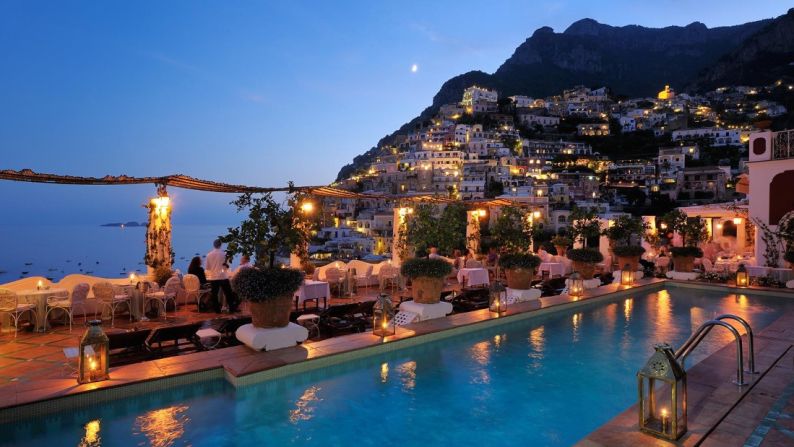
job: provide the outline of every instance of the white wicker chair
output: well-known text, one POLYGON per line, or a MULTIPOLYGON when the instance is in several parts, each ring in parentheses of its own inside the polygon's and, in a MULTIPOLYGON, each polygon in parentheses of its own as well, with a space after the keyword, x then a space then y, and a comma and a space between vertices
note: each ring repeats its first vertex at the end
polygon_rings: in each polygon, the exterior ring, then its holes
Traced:
POLYGON ((185 306, 188 302, 186 301, 195 299, 197 306, 200 306, 201 300, 203 297, 210 293, 210 290, 205 288, 201 288, 200 280, 196 275, 188 274, 183 277, 183 283, 186 294, 185 295, 185 306))
POLYGON ((334 287, 336 287, 340 297, 344 294, 343 287, 344 282, 345 278, 342 274, 340 270, 332 267, 325 270, 325 279, 329 284, 330 288, 333 290, 334 287))
POLYGON ((34 303, 20 302, 19 297, 15 292, 7 289, 0 289, 0 314, 7 314, 13 321, 15 330, 14 335, 16 339, 19 320, 27 312, 31 313, 32 322, 36 320, 36 306, 34 303))
POLYGON ((169 301, 174 303, 176 309, 176 298, 179 291, 182 288, 180 279, 176 276, 171 276, 167 281, 163 288, 159 290, 151 291, 145 294, 144 308, 148 309, 148 304, 153 301, 159 303, 163 311, 163 318, 167 320, 167 304, 169 301))
POLYGON ((87 283, 81 283, 74 286, 71 294, 67 294, 67 296, 52 296, 47 298, 47 308, 45 316, 45 320, 48 320, 51 312, 58 310, 62 311, 69 321, 69 330, 72 331, 72 327, 74 314, 74 310, 78 307, 82 307, 88 294, 90 287, 87 283))
MULTIPOLYGON (((94 297, 99 303, 103 309, 107 307, 110 311, 111 319, 111 327, 114 327, 115 315, 118 308, 125 304, 129 311, 130 321, 132 321, 132 316, 131 301, 129 296, 125 294, 117 294, 112 284, 108 282, 100 282, 93 285, 93 289, 94 297)), ((95 319, 97 314, 95 310, 95 319)))

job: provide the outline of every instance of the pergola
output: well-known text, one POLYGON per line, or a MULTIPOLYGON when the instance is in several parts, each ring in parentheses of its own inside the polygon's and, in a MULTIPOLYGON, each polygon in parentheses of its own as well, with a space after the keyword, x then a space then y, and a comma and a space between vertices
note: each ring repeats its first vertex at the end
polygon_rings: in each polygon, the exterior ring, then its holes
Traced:
POLYGON ((406 212, 410 203, 425 203, 440 204, 463 203, 471 209, 468 215, 467 240, 471 239, 473 244, 479 244, 479 220, 482 215, 481 209, 485 208, 511 206, 520 207, 525 205, 516 200, 501 198, 485 200, 462 200, 431 194, 406 194, 396 195, 356 192, 332 186, 295 186, 291 184, 285 187, 267 187, 232 184, 201 179, 181 174, 162 176, 135 177, 126 175, 106 175, 102 177, 91 177, 41 173, 29 169, 15 170, 0 170, 0 180, 21 182, 75 185, 129 185, 152 184, 157 188, 157 196, 148 201, 149 217, 147 229, 146 265, 153 268, 159 265, 172 265, 171 242, 171 206, 166 187, 171 187, 201 191, 238 194, 249 193, 268 193, 281 192, 289 194, 302 193, 316 197, 344 199, 374 199, 390 201, 398 205, 394 207, 394 233, 396 237, 400 225, 404 225, 410 213, 406 212))

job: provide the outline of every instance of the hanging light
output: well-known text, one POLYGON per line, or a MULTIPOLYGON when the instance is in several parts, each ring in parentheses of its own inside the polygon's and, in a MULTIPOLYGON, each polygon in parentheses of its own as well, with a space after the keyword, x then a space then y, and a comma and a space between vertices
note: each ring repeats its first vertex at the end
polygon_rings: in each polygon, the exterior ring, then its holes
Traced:
POLYGON ((578 272, 573 272, 570 276, 568 280, 568 295, 572 297, 581 297, 584 291, 584 281, 581 276, 578 272))
POLYGON ((384 337, 394 335, 396 332, 395 312, 390 295, 381 292, 377 298, 373 308, 373 335, 384 337))
POLYGON ((635 273, 629 264, 627 262, 624 266, 621 272, 621 278, 620 283, 624 286, 633 286, 635 273))
POLYGON ((89 327, 81 339, 79 347, 78 372, 78 383, 82 384, 87 383, 105 380, 109 379, 108 369, 109 365, 109 340, 106 334, 102 331, 101 324, 101 320, 93 320, 88 323, 89 327))
POLYGON ((489 310, 501 316, 507 311, 507 295, 506 288, 498 280, 490 287, 489 304, 489 310))
POLYGON ((738 225, 742 224, 742 218, 738 217, 734 217, 733 220, 734 225, 738 225))
POLYGON ((736 285, 739 287, 747 287, 749 284, 749 274, 744 264, 739 264, 736 274, 736 285))
POLYGON ((654 346, 655 352, 641 370, 637 373, 639 401, 639 426, 641 431, 663 439, 674 441, 680 438, 687 430, 687 411, 686 407, 687 397, 686 372, 677 361, 670 344, 659 344, 654 346), (660 382, 662 386, 656 386, 660 382))

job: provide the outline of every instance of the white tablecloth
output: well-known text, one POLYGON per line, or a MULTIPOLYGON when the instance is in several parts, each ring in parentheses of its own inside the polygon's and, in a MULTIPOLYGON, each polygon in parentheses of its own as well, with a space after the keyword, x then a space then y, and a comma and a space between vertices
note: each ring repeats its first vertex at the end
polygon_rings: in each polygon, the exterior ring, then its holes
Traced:
POLYGON ((463 268, 458 271, 457 276, 458 282, 462 285, 470 287, 481 285, 489 285, 489 281, 488 270, 485 268, 463 268))
POLYGON ((60 295, 65 297, 68 296, 68 290, 61 288, 51 288, 46 290, 36 290, 38 289, 22 290, 17 292, 20 302, 24 302, 36 304, 36 314, 37 319, 36 324, 36 330, 41 332, 46 331, 48 326, 46 320, 47 298, 51 296, 60 295))
POLYGON ((562 263, 548 262, 544 262, 539 265, 538 271, 540 272, 545 271, 549 271, 550 278, 556 275, 563 276, 565 272, 565 267, 562 263))
POLYGON ((303 285, 302 284, 296 293, 295 292, 295 297, 299 306, 306 300, 308 299, 331 298, 329 283, 324 281, 316 281, 307 279, 303 285))

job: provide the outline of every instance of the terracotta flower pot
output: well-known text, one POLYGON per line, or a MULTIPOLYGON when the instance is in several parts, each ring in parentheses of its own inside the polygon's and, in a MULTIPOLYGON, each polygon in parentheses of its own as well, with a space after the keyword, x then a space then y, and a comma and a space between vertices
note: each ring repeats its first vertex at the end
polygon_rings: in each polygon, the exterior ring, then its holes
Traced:
POLYGON ((252 317, 252 324, 258 328, 275 328, 284 327, 289 324, 289 318, 293 303, 293 294, 283 295, 274 299, 261 302, 250 302, 250 309, 252 317))
POLYGON ((595 267, 596 267, 595 263, 577 261, 573 261, 572 264, 573 270, 579 272, 579 273, 583 279, 592 279, 595 273, 595 267))
POLYGON ((618 265, 618 269, 622 270, 626 264, 629 264, 631 271, 636 271, 640 270, 639 265, 640 256, 618 256, 617 259, 618 265))
POLYGON ((418 277, 412 279, 412 297, 414 302, 424 304, 434 304, 440 302, 440 295, 444 285, 444 278, 426 277, 418 277))
POLYGON ((534 269, 516 268, 518 269, 506 269, 505 271, 508 287, 512 289, 523 290, 530 289, 530 285, 534 277, 534 269))
POLYGON ((687 256, 683 257, 679 256, 673 256, 674 270, 678 272, 693 272, 694 261, 695 257, 691 256, 687 256))
POLYGON ((567 250, 567 246, 559 245, 555 245, 555 248, 557 252, 557 255, 560 256, 564 257, 566 254, 567 250))

